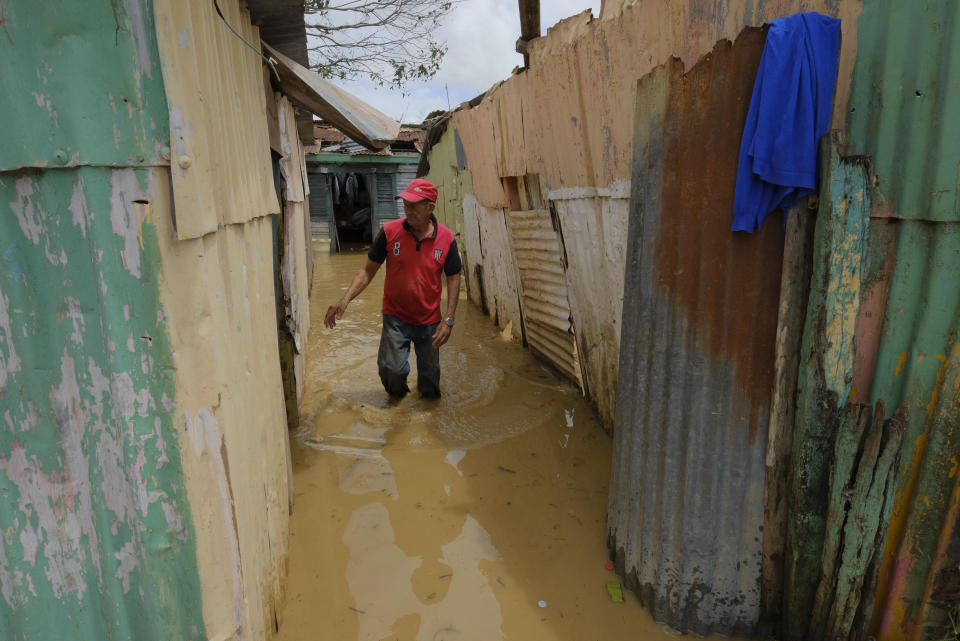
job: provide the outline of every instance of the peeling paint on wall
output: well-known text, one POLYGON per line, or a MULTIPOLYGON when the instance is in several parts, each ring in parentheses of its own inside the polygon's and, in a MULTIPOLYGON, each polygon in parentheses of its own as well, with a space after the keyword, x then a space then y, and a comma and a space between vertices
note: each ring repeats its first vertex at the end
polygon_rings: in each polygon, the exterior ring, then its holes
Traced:
POLYGON ((29 167, 56 167, 86 165, 115 166, 147 166, 168 164, 161 151, 170 142, 167 123, 154 114, 166 111, 166 99, 156 55, 156 40, 152 9, 146 0, 121 0, 76 4, 50 3, 37 4, 26 0, 4 1, 4 28, 13 40, 0 39, 5 63, 0 70, 0 83, 5 89, 0 97, 0 110, 9 126, 4 128, 4 143, 0 148, 0 172, 29 167))
POLYGON ((183 488, 180 459, 168 445, 176 441, 172 415, 157 401, 176 395, 168 366, 173 356, 161 318, 158 285, 159 249, 155 229, 144 221, 144 209, 130 202, 124 207, 137 251, 153 258, 134 273, 125 266, 128 238, 114 233, 113 202, 119 182, 142 194, 150 190, 148 174, 131 170, 88 168, 6 176, 0 185, 2 200, 43 224, 22 225, 19 219, 8 215, 1 235, 11 243, 2 260, 19 265, 19 270, 0 269, 0 326, 6 339, 0 411, 6 425, 0 433, 0 482, 8 497, 0 506, 2 612, 15 639, 60 638, 68 621, 76 635, 94 638, 145 638, 158 632, 182 638, 204 638, 190 511, 183 488), (108 350, 109 336, 138 335, 133 353, 108 350), (50 261, 48 247, 56 247, 64 260, 50 261), (84 225, 74 225, 75 211, 86 212, 84 225), (125 304, 133 311, 127 316, 120 311, 125 304), (11 354, 21 365, 11 368, 11 354), (136 620, 124 615, 136 611, 136 620))

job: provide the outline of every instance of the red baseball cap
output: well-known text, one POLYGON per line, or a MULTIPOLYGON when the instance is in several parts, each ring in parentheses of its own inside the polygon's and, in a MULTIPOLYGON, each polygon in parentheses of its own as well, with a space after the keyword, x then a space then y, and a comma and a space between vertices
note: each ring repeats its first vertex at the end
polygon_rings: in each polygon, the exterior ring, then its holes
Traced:
POLYGON ((427 180, 420 178, 416 178, 410 182, 406 189, 396 197, 409 202, 418 202, 425 199, 435 203, 438 195, 438 190, 436 186, 427 180))

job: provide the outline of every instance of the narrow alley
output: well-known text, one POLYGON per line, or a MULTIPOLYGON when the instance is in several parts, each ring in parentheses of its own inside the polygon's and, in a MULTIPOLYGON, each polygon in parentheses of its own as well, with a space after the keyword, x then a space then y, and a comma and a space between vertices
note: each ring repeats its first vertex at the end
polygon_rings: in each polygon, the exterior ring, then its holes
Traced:
POLYGON ((960 641, 960 118, 960 14, 957 0, 482 0, 95 0, 83 3, 0 0, 0 117, 0 417, 0 641, 632 641, 730 638, 785 641, 960 641), (419 350, 421 380, 398 358, 412 339, 419 350))
POLYGON ((311 332, 301 426, 292 439, 296 497, 292 519, 287 604, 280 614, 280 641, 337 640, 426 640, 669 639, 678 638, 650 618, 631 591, 623 590, 624 603, 613 602, 606 585, 620 580, 606 567, 605 520, 612 443, 577 390, 561 380, 517 344, 503 338, 493 324, 466 300, 461 301, 457 326, 449 344, 440 351, 444 397, 436 403, 419 399, 415 392, 399 403, 390 403, 377 378, 376 355, 380 329, 381 275, 352 305, 334 331, 322 327, 327 302, 337 299, 362 261, 361 253, 320 257, 315 264, 311 332))

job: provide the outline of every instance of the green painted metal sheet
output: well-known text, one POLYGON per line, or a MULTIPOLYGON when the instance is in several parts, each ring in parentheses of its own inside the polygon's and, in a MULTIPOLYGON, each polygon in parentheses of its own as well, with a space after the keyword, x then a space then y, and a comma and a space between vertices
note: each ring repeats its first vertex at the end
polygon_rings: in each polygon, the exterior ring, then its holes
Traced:
POLYGON ((872 295, 886 298, 881 329, 875 341, 865 341, 865 355, 858 355, 858 365, 875 352, 872 384, 868 392, 872 401, 884 400, 889 406, 907 409, 905 451, 896 490, 897 501, 890 517, 886 549, 887 561, 880 576, 874 625, 882 639, 919 638, 925 626, 940 624, 946 614, 931 596, 936 592, 937 576, 946 567, 960 568, 960 524, 953 522, 960 485, 957 472, 960 455, 960 323, 960 223, 873 219, 871 226, 871 252, 876 270, 868 276, 877 284, 872 295), (947 553, 953 540, 953 553, 947 553))
POLYGON ((439 221, 455 232, 461 251, 465 251, 464 227, 462 205, 465 196, 474 192, 471 172, 466 168, 465 153, 451 118, 430 131, 424 154, 428 162, 422 163, 418 171, 428 170, 424 177, 438 186, 439 196, 435 213, 439 221))
POLYGON ((813 265, 808 311, 801 349, 790 483, 790 515, 787 530, 786 586, 784 604, 786 639, 804 640, 821 571, 821 556, 827 525, 827 495, 835 434, 840 418, 839 412, 846 403, 852 377, 855 322, 860 302, 860 282, 867 251, 867 237, 870 208, 869 173, 861 159, 842 159, 835 145, 827 145, 825 173, 828 178, 821 188, 820 205, 815 231, 813 265))
POLYGON ((318 153, 314 154, 306 154, 305 159, 307 164, 344 165, 348 165, 409 164, 416 165, 419 161, 419 156, 354 155, 330 153, 318 153))
POLYGON ((11 641, 50 639, 140 640, 147 639, 205 639, 194 534, 173 418, 175 391, 171 349, 166 330, 166 316, 159 300, 160 254, 156 232, 148 217, 149 169, 80 168, 0 173, 0 480, 0 636, 11 641))
MULTIPOLYGON (((876 637, 882 641, 916 640, 943 633, 949 605, 960 601, 960 475, 960 286, 960 122, 955 115, 960 112, 960 4, 947 0, 925 0, 915 3, 877 0, 864 3, 857 25, 856 57, 846 120, 846 140, 836 155, 845 161, 825 167, 828 195, 822 200, 814 253, 815 263, 798 387, 790 532, 792 537, 787 592, 789 639, 803 634, 811 574, 818 565, 824 530, 835 526, 817 509, 825 499, 829 474, 851 462, 834 459, 834 427, 848 402, 886 405, 888 416, 897 412, 903 427, 903 444, 893 483, 893 505, 883 507, 881 545, 859 607, 863 625, 854 638, 876 637), (839 217, 831 193, 847 162, 859 158, 871 163, 861 185, 870 205, 839 217), (828 265, 860 265, 843 278, 833 279, 828 265), (853 226, 867 229, 855 238, 839 231, 853 226), (846 321, 830 325, 830 318, 846 321)), ((846 564, 837 571, 838 583, 862 580, 862 566, 846 564)))
POLYGON ((857 56, 848 107, 847 128, 849 139, 847 153, 872 155, 879 188, 887 198, 878 207, 879 214, 916 220, 960 221, 960 187, 958 183, 960 168, 960 84, 960 4, 952 0, 920 0, 916 2, 897 0, 873 0, 865 3, 858 22, 857 56))
POLYGON ((169 162, 161 154, 169 142, 169 119, 157 49, 151 0, 118 0, 95 2, 4 0, 4 33, 0 34, 0 87, 0 111, 5 122, 0 138, 0 172, 19 168, 88 165, 125 166, 159 165, 169 162))

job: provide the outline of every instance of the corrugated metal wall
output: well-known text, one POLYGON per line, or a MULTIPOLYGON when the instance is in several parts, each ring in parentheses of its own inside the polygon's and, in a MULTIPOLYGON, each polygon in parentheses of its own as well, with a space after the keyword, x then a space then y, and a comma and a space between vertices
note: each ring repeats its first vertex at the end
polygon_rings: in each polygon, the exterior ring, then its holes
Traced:
MULTIPOLYGON (((211 3, 187 3, 158 0, 155 5, 159 50, 169 108, 173 221, 178 240, 201 237, 210 276, 198 283, 214 301, 214 307, 193 301, 194 313, 186 312, 176 329, 191 347, 180 350, 181 358, 190 359, 194 368, 179 367, 184 387, 196 388, 184 413, 189 417, 205 416, 210 437, 223 443, 226 493, 233 516, 234 533, 203 532, 199 558, 202 585, 224 570, 206 565, 210 557, 233 568, 232 592, 204 589, 216 602, 203 612, 211 638, 239 628, 254 637, 267 635, 282 597, 291 488, 284 391, 280 368, 274 263, 282 255, 273 244, 271 215, 280 211, 273 175, 263 72, 260 57, 227 28, 211 3), (236 557, 229 563, 218 541, 235 541, 236 557), (193 328, 206 342, 194 343, 182 328, 193 328), (250 315, 246 323, 236 320, 237 307, 250 315), (218 311, 218 301, 226 301, 227 309, 218 311), (206 318, 199 310, 211 310, 206 318)), ((240 0, 222 0, 219 5, 228 23, 258 50, 260 38, 240 0)), ((184 295, 192 299, 199 292, 182 284, 167 291, 172 302, 184 295)), ((292 176, 301 172, 292 161, 287 163, 288 187, 301 192, 292 176)), ((287 243, 296 232, 293 226, 278 233, 278 242, 287 243)), ((213 488, 202 484, 191 497, 192 502, 213 488)), ((187 251, 176 244, 170 250, 187 251)), ((183 275, 170 283, 189 279, 183 275)), ((278 119, 287 116, 278 109, 278 119)))
POLYGON ((194 522, 179 449, 173 350, 160 293, 161 264, 157 230, 145 218, 169 214, 133 200, 149 202, 151 170, 84 168, 24 171, 0 173, 0 231, 5 247, 0 282, 0 453, 0 616, 4 638, 14 641, 76 637, 128 639, 159 638, 206 639, 196 558, 194 522))
POLYGON ((768 225, 755 236, 728 232, 740 137, 764 40, 760 29, 745 30, 734 45, 723 41, 687 74, 678 60, 657 69, 638 84, 633 190, 630 217, 619 386, 608 519, 610 544, 620 571, 656 618, 681 631, 746 635, 755 632, 761 613, 761 578, 766 439, 770 411, 783 233, 778 225, 768 225))
POLYGON ((171 363, 176 385, 174 408, 189 497, 197 535, 197 565, 200 575, 204 621, 209 638, 229 638, 242 633, 253 638, 270 638, 284 593, 292 486, 285 400, 280 366, 275 281, 274 217, 261 215, 243 224, 228 225, 197 240, 178 241, 172 225, 170 174, 164 170, 154 178, 152 219, 160 244, 162 266, 161 297, 174 356, 171 363))
MULTIPOLYGON (((290 493, 286 425, 278 355, 272 220, 276 207, 266 123, 251 120, 252 109, 265 113, 266 100, 258 55, 241 44, 245 59, 220 18, 198 21, 173 11, 154 29, 152 3, 133 1, 45 7, 6 2, 4 26, 12 38, 4 84, 43 96, 31 113, 8 109, 7 136, 50 119, 24 139, 38 169, 2 168, 0 194, 9 215, 0 219, 5 246, 0 273, 0 417, 0 584, 0 616, 6 638, 196 639, 269 636, 283 592, 290 493), (208 106, 191 122, 195 133, 225 130, 230 135, 206 143, 229 150, 231 174, 218 173, 214 182, 172 185, 163 150, 180 115, 176 98, 200 89, 208 106), (189 222, 191 209, 178 199, 193 188, 193 202, 215 200, 237 208, 197 238, 179 241, 173 214, 189 222), (204 73, 167 76, 170 50, 185 47, 204 73), (42 159, 48 144, 67 147, 63 166, 42 159), (236 131, 251 131, 254 135, 231 147, 236 131)), ((257 33, 235 0, 220 0, 226 14, 256 45, 257 33)), ((19 92, 4 92, 0 102, 20 100, 19 92)))
POLYGON ((73 6, 5 2, 4 29, 16 45, 4 38, 3 92, 0 109, 5 114, 0 181, 0 233, 4 247, 0 277, 0 500, 0 623, 4 638, 16 640, 75 637, 129 639, 159 637, 206 639, 196 555, 197 540, 175 422, 176 385, 171 371, 173 351, 160 294, 161 265, 158 233, 148 222, 152 170, 117 167, 157 164, 168 134, 165 101, 151 10, 137 2, 73 6), (90 92, 90 82, 98 82, 100 91, 90 92))
POLYGON ((521 338, 522 322, 520 299, 520 279, 513 255, 509 249, 509 233, 502 209, 488 209, 479 205, 473 195, 469 194, 463 197, 463 220, 466 261, 465 266, 472 276, 474 286, 469 295, 503 328, 510 328, 510 333, 517 338, 521 338))
MULTIPOLYGON (((611 525, 623 534, 613 547, 631 550, 643 570, 630 579, 657 615, 680 628, 751 630, 764 612, 778 617, 785 579, 787 632, 800 639, 816 615, 812 602, 819 585, 831 584, 823 551, 828 498, 836 498, 845 524, 870 516, 859 546, 834 524, 833 549, 867 555, 882 550, 872 571, 868 559, 832 566, 846 593, 837 593, 833 624, 842 624, 852 607, 862 626, 854 634, 878 633, 883 639, 916 639, 945 615, 937 600, 956 600, 959 500, 957 465, 957 296, 955 271, 958 179, 956 44, 960 6, 944 0, 908 4, 893 1, 685 2, 607 2, 602 20, 592 22, 581 13, 530 44, 531 67, 494 88, 475 106, 453 114, 454 138, 461 136, 470 173, 457 169, 451 151, 431 152, 430 179, 445 186, 468 174, 476 197, 462 196, 464 244, 466 248, 471 300, 482 301, 503 322, 520 318, 508 287, 520 285, 508 264, 488 263, 487 256, 516 260, 498 214, 510 205, 503 178, 539 174, 545 197, 556 207, 567 257, 568 290, 587 386, 603 414, 626 399, 651 431, 616 436, 619 452, 611 492, 611 525), (702 141, 733 135, 738 143, 742 123, 730 123, 729 114, 747 109, 715 102, 731 92, 730 78, 752 85, 741 69, 722 69, 708 56, 685 90, 701 98, 672 119, 664 107, 676 70, 650 72, 676 55, 689 69, 717 42, 773 18, 811 9, 843 19, 843 35, 832 127, 842 135, 825 182, 833 188, 817 219, 826 220, 843 207, 836 233, 817 232, 817 259, 834 263, 810 283, 824 290, 810 301, 810 317, 830 322, 808 326, 807 350, 829 361, 815 377, 803 351, 797 400, 785 385, 794 379, 792 340, 781 341, 776 384, 780 413, 766 473, 762 462, 768 415, 774 381, 774 345, 737 343, 719 359, 716 348, 738 331, 761 323, 768 338, 780 304, 784 332, 803 317, 810 266, 803 242, 814 242, 803 227, 792 228, 788 295, 780 301, 771 275, 781 270, 775 257, 767 256, 769 309, 732 303, 733 286, 717 282, 741 256, 725 226, 699 245, 704 251, 692 258, 683 242, 664 243, 662 235, 676 232, 655 219, 642 221, 656 235, 631 239, 630 256, 660 256, 650 263, 622 258, 627 276, 618 275, 617 229, 626 228, 625 186, 641 177, 648 201, 663 184, 686 184, 692 200, 708 184, 715 192, 694 207, 729 218, 730 175, 736 157, 716 162, 717 146, 702 142, 676 167, 662 150, 663 165, 633 163, 633 99, 641 76, 663 112, 657 126, 677 125, 643 139, 683 140, 683 118, 709 117, 702 141), (646 397, 642 382, 617 386, 618 367, 644 368, 637 344, 668 351, 660 376, 705 381, 703 386, 646 397), (845 487, 829 488, 831 464, 855 476, 872 460, 878 472, 874 496, 851 512, 845 487), (595 287, 598 278, 626 282, 624 306, 665 310, 629 332, 620 330, 620 301, 595 287), (893 502, 886 502, 881 466, 890 464, 901 427, 903 434, 893 502), (851 412, 865 418, 885 400, 884 418, 852 440, 851 412), (675 302, 631 300, 638 291, 655 294, 666 289, 675 302), (729 388, 712 389, 709 381, 736 381, 744 370, 754 376, 729 388), (784 547, 787 502, 791 504, 792 543, 784 547), (667 278, 645 282, 631 271, 648 269, 667 278), (793 462, 795 478, 788 501, 784 471, 793 462), (877 548, 865 538, 870 527, 884 535, 877 548), (819 436, 809 443, 803 423, 815 422, 819 436), (808 595, 792 600, 792 588, 802 584, 808 595), (703 275, 694 286, 683 280, 693 273, 703 275), (758 312, 742 320, 736 312, 742 308, 758 312), (653 491, 672 480, 670 495, 653 491), (721 592, 735 601, 710 601, 721 592), (669 324, 680 315, 688 328, 669 324), (616 386, 618 397, 599 398, 616 386), (703 465, 716 476, 703 481, 703 465), (702 407, 700 419, 687 408, 702 407)), ((670 224, 695 215, 676 193, 659 205, 670 224)), ((763 230, 762 251, 783 246, 777 230, 763 230)))
MULTIPOLYGON (((852 77, 850 102, 845 118, 847 136, 833 144, 841 160, 831 166, 827 180, 830 185, 849 183, 850 164, 859 162, 862 197, 833 223, 827 210, 818 225, 815 256, 822 270, 838 263, 860 266, 826 282, 812 293, 804 346, 828 346, 801 368, 798 421, 795 435, 794 494, 800 496, 792 518, 796 583, 788 586, 788 602, 799 603, 811 598, 802 579, 820 568, 820 542, 836 536, 834 522, 809 517, 821 508, 833 469, 843 462, 824 455, 822 443, 833 443, 834 418, 820 419, 825 401, 840 414, 849 403, 885 404, 888 413, 902 412, 903 446, 888 504, 873 507, 882 525, 859 605, 863 626, 855 634, 899 641, 947 634, 947 611, 960 603, 960 478, 957 474, 960 446, 960 353, 957 342, 960 325, 960 196, 960 128, 954 115, 960 111, 960 86, 953 80, 960 71, 960 6, 945 0, 910 5, 880 0, 865 4, 858 22, 857 57, 852 77), (844 322, 819 324, 820 318, 841 318, 844 322), (859 227, 851 228, 852 213, 859 214, 859 227)), ((801 638, 808 620, 803 609, 792 610, 790 638, 801 638)), ((862 580, 855 565, 838 568, 838 584, 862 580)))
POLYGON ((620 351, 621 328, 629 205, 627 185, 620 183, 613 188, 597 190, 595 194, 561 190, 548 191, 548 197, 558 216, 562 232, 566 259, 565 268, 571 315, 576 326, 583 382, 589 397, 594 400, 606 428, 612 427, 616 402, 617 380, 617 362, 620 351))
POLYGON ((168 164, 162 154, 170 139, 168 120, 151 118, 166 109, 161 71, 157 57, 155 29, 149 3, 127 1, 86 3, 82 6, 59 3, 36 4, 25 0, 7 0, 3 6, 4 27, 3 54, 8 63, 0 68, 0 82, 4 88, 0 101, 5 122, 18 125, 5 127, 0 138, 0 170, 87 165, 104 166, 147 166, 168 164), (102 37, 106 29, 116 30, 116 39, 102 37), (24 74, 21 62, 32 70, 24 74))
MULTIPOLYGON (((229 30, 219 16, 212 2, 178 2, 174 0, 154 0, 157 19, 157 34, 165 89, 169 102, 170 152, 178 239, 197 238, 226 224, 243 223, 262 213, 276 213, 280 211, 273 185, 273 175, 263 85, 261 58, 229 30)), ((249 12, 236 1, 224 1, 220 6, 226 21, 257 48, 260 42, 258 30, 251 23, 249 12)))
POLYGON ((579 386, 582 382, 574 328, 571 322, 563 255, 563 248, 553 224, 549 209, 536 209, 527 211, 511 211, 506 214, 514 255, 519 273, 525 336, 530 349, 558 369, 579 386))
MULTIPOLYGON (((586 12, 555 25, 546 36, 530 42, 530 67, 492 89, 477 106, 455 112, 452 118, 463 144, 479 205, 489 209, 509 206, 501 178, 539 174, 545 197, 556 205, 568 260, 568 288, 586 389, 607 428, 612 426, 615 409, 621 329, 623 269, 632 146, 633 107, 637 80, 675 55, 690 67, 720 39, 736 37, 742 27, 801 10, 817 10, 854 19, 860 8, 859 0, 823 1, 811 0, 780 3, 727 0, 717 2, 656 0, 652 2, 612 4, 604 20, 591 20, 586 12)), ((852 67, 855 52, 852 47, 840 57, 841 75, 852 67)), ((836 110, 843 112, 849 87, 839 86, 836 110)), ((855 19, 843 38, 855 37, 855 19)))

